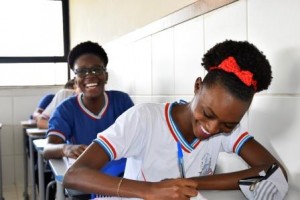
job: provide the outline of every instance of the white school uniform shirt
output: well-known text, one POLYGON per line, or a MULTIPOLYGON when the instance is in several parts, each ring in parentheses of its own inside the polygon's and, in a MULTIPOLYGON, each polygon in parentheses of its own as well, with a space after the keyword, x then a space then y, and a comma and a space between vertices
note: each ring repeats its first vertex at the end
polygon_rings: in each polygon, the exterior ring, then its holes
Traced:
POLYGON ((76 91, 72 89, 60 89, 55 95, 51 102, 42 113, 42 117, 45 119, 49 119, 52 114, 57 106, 63 101, 69 97, 74 96, 76 93, 76 91))
POLYGON ((94 141, 103 147, 111 159, 119 159, 123 157, 127 157, 127 160, 124 177, 129 179, 145 181, 159 181, 170 178, 179 178, 180 174, 177 155, 177 140, 181 143, 183 151, 184 168, 186 177, 193 177, 209 175, 213 174, 214 172, 219 152, 233 152, 238 153, 243 144, 252 137, 238 125, 231 134, 221 134, 213 136, 206 140, 201 141, 197 138, 190 144, 184 139, 174 123, 170 114, 174 103, 161 104, 149 103, 136 105, 121 115, 112 126, 97 135, 97 137, 94 141))

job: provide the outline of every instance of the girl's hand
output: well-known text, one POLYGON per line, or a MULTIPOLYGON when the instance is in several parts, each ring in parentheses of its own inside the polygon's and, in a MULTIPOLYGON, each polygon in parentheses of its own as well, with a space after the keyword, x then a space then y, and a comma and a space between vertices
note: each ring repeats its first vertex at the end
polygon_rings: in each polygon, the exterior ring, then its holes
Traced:
POLYGON ((191 196, 192 197, 196 196, 198 193, 197 187, 197 183, 194 181, 189 179, 185 179, 179 178, 181 179, 169 179, 156 183, 152 183, 148 193, 146 195, 145 199, 148 200, 163 200, 167 199, 176 200, 189 200, 191 196))
POLYGON ((76 159, 82 154, 87 147, 86 145, 65 145, 63 149, 63 153, 65 157, 68 157, 76 159))

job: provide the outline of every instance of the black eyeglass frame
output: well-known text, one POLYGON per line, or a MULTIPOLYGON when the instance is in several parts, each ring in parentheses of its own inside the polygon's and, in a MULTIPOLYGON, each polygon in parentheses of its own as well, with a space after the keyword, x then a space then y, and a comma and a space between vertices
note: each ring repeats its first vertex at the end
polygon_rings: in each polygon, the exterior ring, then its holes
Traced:
POLYGON ((76 75, 81 78, 86 76, 90 74, 93 75, 103 75, 105 71, 106 73, 106 68, 105 66, 97 65, 98 66, 94 66, 90 68, 85 67, 79 68, 75 70, 75 75, 76 75))

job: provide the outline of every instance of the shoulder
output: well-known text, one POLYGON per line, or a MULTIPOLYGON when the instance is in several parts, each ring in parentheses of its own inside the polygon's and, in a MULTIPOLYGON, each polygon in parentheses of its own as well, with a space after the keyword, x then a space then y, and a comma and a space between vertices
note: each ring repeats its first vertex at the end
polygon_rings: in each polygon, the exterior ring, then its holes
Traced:
POLYGON ((107 95, 111 97, 128 97, 130 96, 126 93, 121 91, 113 90, 108 90, 110 91, 106 91, 107 95))
POLYGON ((76 99, 80 98, 80 95, 72 95, 70 96, 59 99, 61 100, 59 101, 58 102, 57 108, 62 107, 68 107, 72 106, 73 107, 76 103, 77 105, 77 101, 79 101, 76 99))
POLYGON ((56 95, 52 94, 47 94, 42 98, 44 99, 48 100, 46 99, 51 99, 56 95))
POLYGON ((111 90, 109 91, 105 91, 109 99, 109 101, 119 104, 117 103, 121 103, 123 105, 132 106, 134 104, 130 96, 126 93, 121 91, 111 90))
POLYGON ((130 111, 130 112, 141 115, 147 116, 160 115, 164 113, 165 104, 157 103, 139 103, 141 104, 137 104, 129 109, 130 111))
POLYGON ((54 94, 47 94, 45 95, 41 98, 40 103, 41 104, 48 102, 51 102, 54 96, 54 94))

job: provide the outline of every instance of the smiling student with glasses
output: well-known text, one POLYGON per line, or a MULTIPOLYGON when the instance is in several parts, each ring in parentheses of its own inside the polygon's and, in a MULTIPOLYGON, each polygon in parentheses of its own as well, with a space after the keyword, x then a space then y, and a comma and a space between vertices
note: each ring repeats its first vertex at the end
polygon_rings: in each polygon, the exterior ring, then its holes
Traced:
MULTIPOLYGON (((70 69, 76 73, 75 81, 81 93, 71 97, 64 101, 56 108, 49 121, 49 128, 47 134, 47 144, 44 150, 44 158, 49 159, 67 157, 74 158, 78 158, 86 148, 96 137, 97 133, 102 132, 115 122, 116 118, 133 105, 132 101, 128 94, 120 91, 106 91, 105 88, 108 78, 108 74, 106 70, 108 59, 106 52, 99 44, 88 41, 79 44, 72 49, 68 58, 68 62, 70 69)), ((101 171, 105 173, 116 176, 122 175, 125 165, 125 158, 120 160, 111 162, 101 171)))

